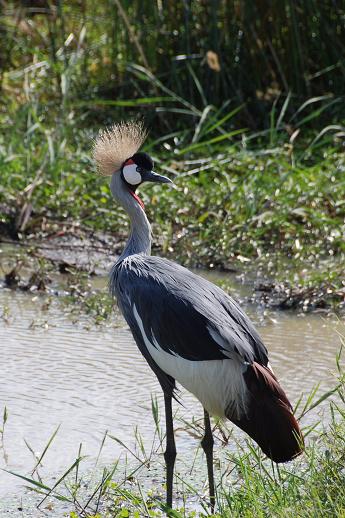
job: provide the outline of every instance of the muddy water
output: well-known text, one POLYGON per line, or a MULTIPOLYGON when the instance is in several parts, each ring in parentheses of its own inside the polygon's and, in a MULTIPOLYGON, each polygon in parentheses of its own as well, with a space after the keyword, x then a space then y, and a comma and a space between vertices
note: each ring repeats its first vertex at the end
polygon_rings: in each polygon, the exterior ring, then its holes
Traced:
MULTIPOLYGON (((0 450, 0 467, 22 474, 28 474, 35 464, 35 459, 24 442, 24 438, 38 456, 55 430, 60 428, 45 457, 41 474, 58 475, 74 461, 82 442, 82 451, 89 456, 85 464, 94 465, 105 430, 130 445, 134 443, 134 428, 138 425, 143 438, 149 443, 153 435, 154 425, 151 412, 151 394, 157 394, 161 403, 160 389, 156 380, 139 353, 125 324, 121 327, 88 328, 88 318, 72 323, 70 318, 64 314, 61 304, 54 300, 47 310, 45 298, 0 289, 0 346, 1 354, 0 417, 5 404, 8 410, 8 421, 5 425, 4 448, 0 450)), ((334 386, 335 357, 340 345, 338 332, 344 332, 344 327, 335 317, 313 314, 301 316, 291 312, 267 312, 258 307, 246 306, 246 310, 256 323, 269 350, 271 363, 292 401, 295 402, 302 392, 308 393, 315 384, 320 382, 323 389, 334 386)), ((0 499, 13 493, 21 494, 20 480, 0 470, 0 499)), ((111 440, 107 440, 101 454, 101 462, 108 465, 125 452, 122 446, 111 440)), ((179 409, 179 416, 202 416, 200 406, 189 394, 183 394, 184 407, 179 409)), ((177 432, 178 451, 182 456, 194 449, 197 441, 184 431, 177 432)), ((234 290, 240 297, 244 289, 234 280, 234 290)), ((313 420, 316 416, 311 413, 307 419, 313 420)))

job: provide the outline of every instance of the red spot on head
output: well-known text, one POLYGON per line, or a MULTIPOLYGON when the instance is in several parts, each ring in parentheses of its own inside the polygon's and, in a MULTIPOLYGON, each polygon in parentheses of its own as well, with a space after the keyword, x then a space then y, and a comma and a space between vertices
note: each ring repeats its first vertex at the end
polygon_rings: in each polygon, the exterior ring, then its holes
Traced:
POLYGON ((125 161, 124 165, 127 165, 125 166, 135 164, 135 162, 131 159, 129 159, 125 161))
POLYGON ((130 189, 130 193, 133 197, 139 204, 142 208, 144 211, 145 207, 143 202, 137 194, 131 190, 130 189))

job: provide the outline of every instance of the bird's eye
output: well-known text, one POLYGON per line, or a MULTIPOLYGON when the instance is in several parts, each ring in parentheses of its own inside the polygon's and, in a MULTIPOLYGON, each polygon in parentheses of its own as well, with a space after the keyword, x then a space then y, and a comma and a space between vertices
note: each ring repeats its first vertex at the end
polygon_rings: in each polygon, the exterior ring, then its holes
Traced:
POLYGON ((137 172, 141 174, 145 171, 144 170, 142 167, 138 166, 137 165, 136 170, 137 172))

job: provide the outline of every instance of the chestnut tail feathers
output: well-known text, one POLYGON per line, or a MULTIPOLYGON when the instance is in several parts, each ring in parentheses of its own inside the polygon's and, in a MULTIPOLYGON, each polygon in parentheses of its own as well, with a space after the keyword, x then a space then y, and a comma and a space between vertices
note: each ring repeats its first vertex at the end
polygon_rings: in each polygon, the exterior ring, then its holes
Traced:
POLYGON ((244 375, 247 388, 250 394, 249 402, 246 415, 239 419, 233 419, 231 415, 227 416, 230 420, 249 435, 260 447, 265 454, 275 462, 279 463, 288 462, 303 452, 303 438, 298 423, 293 414, 291 405, 284 392, 271 370, 254 362, 247 370, 244 375))

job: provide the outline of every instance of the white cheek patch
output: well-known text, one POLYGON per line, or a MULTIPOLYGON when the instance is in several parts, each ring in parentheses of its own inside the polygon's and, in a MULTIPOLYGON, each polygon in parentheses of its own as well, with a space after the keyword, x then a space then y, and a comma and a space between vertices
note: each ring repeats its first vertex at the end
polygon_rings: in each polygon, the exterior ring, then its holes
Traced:
POLYGON ((131 185, 137 185, 141 183, 142 182, 142 178, 140 174, 137 170, 137 165, 135 164, 128 164, 130 165, 126 165, 123 169, 123 176, 127 183, 131 185))

